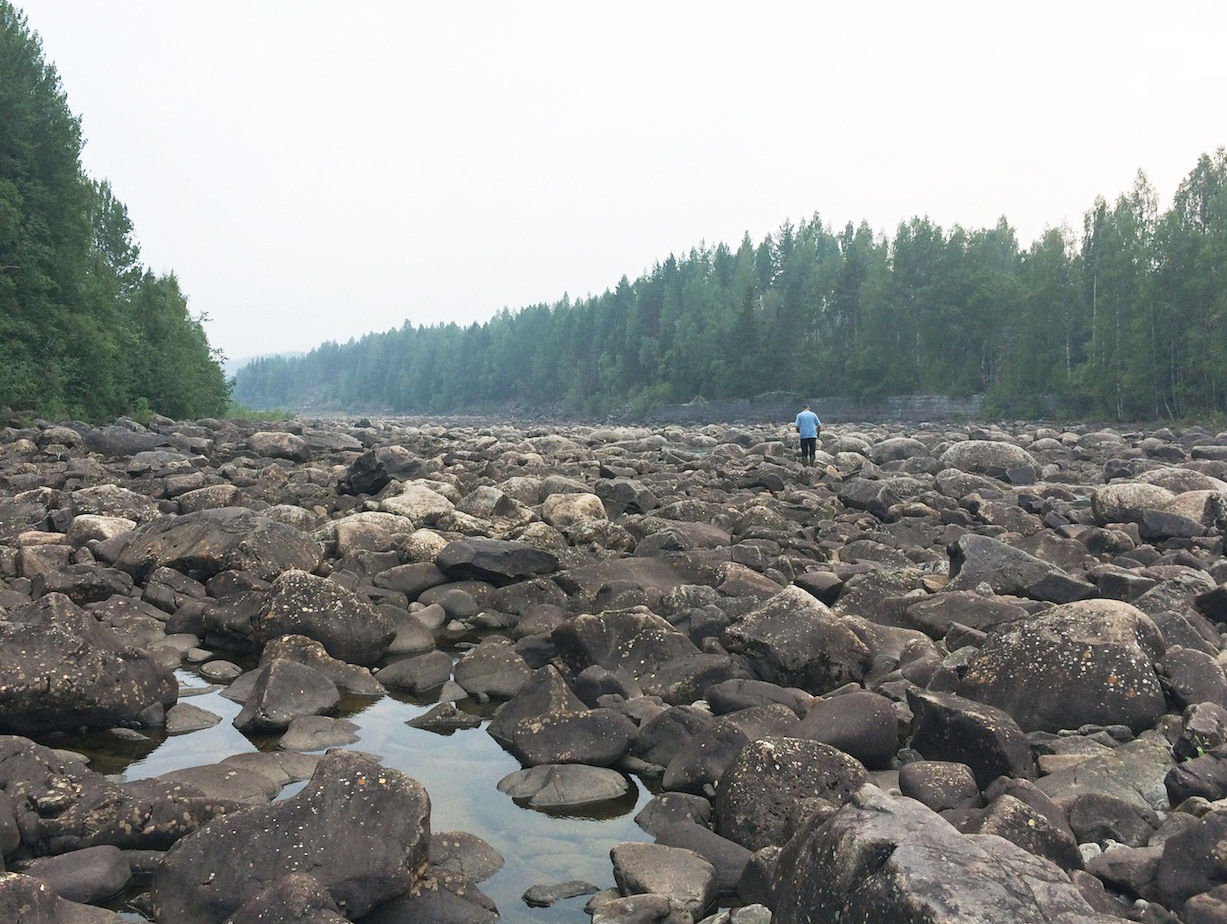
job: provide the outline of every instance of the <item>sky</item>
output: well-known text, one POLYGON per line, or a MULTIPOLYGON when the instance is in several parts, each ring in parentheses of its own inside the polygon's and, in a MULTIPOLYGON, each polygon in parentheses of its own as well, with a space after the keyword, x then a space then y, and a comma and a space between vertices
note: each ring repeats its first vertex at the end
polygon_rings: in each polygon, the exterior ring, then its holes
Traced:
POLYGON ((975 230, 1008 219, 1023 247, 1062 224, 1078 232, 1097 195, 1113 202, 1144 172, 1165 207, 1200 155, 1227 145, 1227 4, 1219 0, 1035 0, 1025 3, 624 0, 618 3, 353 0, 344 4, 299 0, 14 0, 57 68, 71 109, 83 119, 85 172, 108 180, 129 212, 146 267, 177 275, 194 314, 203 314, 210 342, 231 360, 295 351, 401 326, 483 322, 503 309, 596 295, 696 246, 755 240, 818 214, 833 230, 863 221, 887 236, 912 216, 975 230))

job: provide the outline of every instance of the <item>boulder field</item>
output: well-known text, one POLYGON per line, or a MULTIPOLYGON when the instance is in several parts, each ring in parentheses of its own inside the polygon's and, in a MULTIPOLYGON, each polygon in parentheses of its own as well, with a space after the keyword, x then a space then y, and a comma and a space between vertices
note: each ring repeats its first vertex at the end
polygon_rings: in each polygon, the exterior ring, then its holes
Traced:
POLYGON ((533 884, 523 896, 530 909, 581 896, 595 924, 751 924, 1033 922, 1227 922, 1227 556, 1227 434, 1190 427, 1139 431, 1086 426, 827 423, 814 467, 801 467, 787 425, 596 426, 407 418, 175 421, 155 416, 145 423, 10 422, 0 443, 0 920, 37 924, 105 924, 142 919, 168 924, 397 924, 492 924, 501 914, 480 886, 503 865, 502 846, 461 831, 432 832, 430 795, 420 783, 359 749, 338 704, 354 697, 411 696, 433 705, 410 724, 444 734, 479 726, 522 765, 490 794, 547 813, 623 805, 635 776, 656 794, 635 817, 644 837, 609 850, 610 889, 577 880, 533 884), (120 780, 58 745, 77 733, 189 734, 221 719, 183 700, 177 671, 190 670, 242 705, 232 724, 263 747, 144 779, 120 780))

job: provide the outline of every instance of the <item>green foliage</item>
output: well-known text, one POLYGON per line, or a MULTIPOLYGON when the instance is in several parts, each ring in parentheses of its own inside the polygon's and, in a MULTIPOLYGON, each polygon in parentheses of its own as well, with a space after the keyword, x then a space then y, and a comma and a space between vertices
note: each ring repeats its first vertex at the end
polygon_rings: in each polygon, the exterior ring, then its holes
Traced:
POLYGON ((95 183, 85 176, 80 164, 81 138, 79 119, 71 113, 55 68, 44 60, 40 41, 10 0, 0 0, 0 405, 53 417, 72 416, 101 421, 125 413, 162 413, 176 417, 212 416, 224 410, 229 391, 216 357, 210 349, 200 319, 192 317, 174 276, 158 277, 142 268, 126 209, 105 180, 95 183))
POLYGON ((236 419, 256 421, 284 421, 292 419, 295 415, 293 411, 282 409, 255 409, 237 402, 229 401, 222 416, 227 419, 236 419))
POLYGON ((484 325, 404 326, 343 344, 327 343, 303 357, 259 359, 238 372, 235 398, 255 407, 315 406, 412 412, 441 411, 496 405, 557 409, 569 414, 599 414, 617 407, 641 414, 667 402, 751 397, 765 392, 873 397, 912 393, 986 395, 986 405, 1014 415, 1098 416, 1127 419, 1227 412, 1227 154, 1200 158, 1164 216, 1144 175, 1112 206, 1099 199, 1087 214, 1080 241, 1067 229, 1051 229, 1024 251, 1004 217, 992 229, 941 228, 922 217, 900 224, 892 240, 875 236, 865 223, 834 233, 816 216, 797 227, 787 222, 756 245, 747 235, 735 250, 724 244, 669 257, 640 278, 585 300, 504 310, 484 325))

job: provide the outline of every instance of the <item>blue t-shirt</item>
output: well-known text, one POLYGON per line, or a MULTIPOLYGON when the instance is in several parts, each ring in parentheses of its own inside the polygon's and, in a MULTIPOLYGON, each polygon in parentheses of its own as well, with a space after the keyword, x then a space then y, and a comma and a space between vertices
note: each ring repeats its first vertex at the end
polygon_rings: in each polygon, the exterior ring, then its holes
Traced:
POLYGON ((806 409, 801 411, 797 416, 795 423, 801 438, 816 438, 818 434, 818 428, 821 424, 819 417, 811 410, 806 409))

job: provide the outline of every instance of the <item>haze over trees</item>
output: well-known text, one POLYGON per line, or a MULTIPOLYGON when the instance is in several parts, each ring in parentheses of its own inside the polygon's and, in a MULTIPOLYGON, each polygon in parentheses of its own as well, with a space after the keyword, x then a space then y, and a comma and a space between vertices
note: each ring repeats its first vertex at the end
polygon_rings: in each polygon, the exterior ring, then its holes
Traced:
POLYGON ((798 227, 788 222, 763 240, 694 248, 680 259, 671 255, 635 281, 625 278, 599 296, 503 311, 484 324, 411 325, 340 344, 327 342, 304 356, 261 358, 238 371, 235 398, 256 407, 317 407, 435 413, 511 403, 588 414, 669 402, 750 397, 771 391, 870 398, 915 393, 988 396, 989 404, 1023 414, 1054 406, 1069 414, 1107 415, 1122 419, 1173 417, 1227 409, 1227 152, 1199 157, 1165 213, 1159 213, 1156 193, 1140 171, 1132 188, 1110 203, 1100 197, 1086 214, 1080 233, 1057 227, 1024 248, 1004 218, 992 229, 941 228, 924 217, 902 222, 889 240, 863 224, 834 230, 816 215, 798 227))
POLYGON ((80 416, 94 421, 151 409, 178 419, 220 414, 228 404, 228 387, 199 317, 192 317, 174 274, 160 276, 143 267, 127 210, 106 181, 92 181, 79 163, 83 140, 79 118, 71 112, 55 67, 44 59, 40 40, 28 27, 24 15, 7 0, 0 0, 0 407, 55 417, 80 416))

